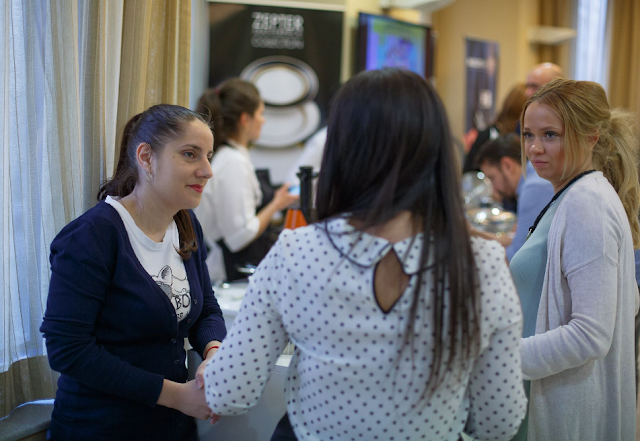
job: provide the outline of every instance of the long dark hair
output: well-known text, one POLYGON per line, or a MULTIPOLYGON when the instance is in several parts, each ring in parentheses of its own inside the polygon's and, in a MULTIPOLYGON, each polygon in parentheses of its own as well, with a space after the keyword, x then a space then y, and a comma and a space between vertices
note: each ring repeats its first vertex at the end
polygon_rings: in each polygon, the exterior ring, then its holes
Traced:
POLYGON ((320 221, 346 213, 363 223, 363 229, 383 224, 405 210, 409 210, 425 235, 420 264, 424 270, 419 273, 413 296, 409 323, 405 331, 404 345, 413 345, 413 329, 423 280, 430 276, 434 282, 435 307, 432 312, 435 342, 433 366, 425 393, 431 393, 445 378, 447 371, 466 366, 479 349, 479 330, 477 312, 475 263, 462 207, 459 175, 445 110, 435 91, 423 78, 407 70, 386 69, 360 73, 347 82, 334 99, 328 125, 328 133, 317 190, 317 213, 320 221), (429 255, 434 256, 433 265, 426 269, 429 255))
POLYGON ((196 108, 196 112, 200 113, 213 122, 214 142, 214 153, 238 131, 238 124, 243 113, 247 113, 253 116, 262 101, 258 89, 252 84, 238 78, 231 78, 215 88, 208 89, 201 97, 196 108))
MULTIPOLYGON (((100 187, 97 197, 99 201, 103 200, 109 195, 121 198, 131 194, 140 178, 136 158, 136 147, 142 143, 147 143, 155 153, 160 153, 167 143, 181 135, 186 124, 195 120, 208 124, 199 114, 181 106, 165 104, 159 104, 151 107, 145 111, 132 117, 125 126, 121 142, 119 159, 114 176, 100 187)), ((183 260, 187 260, 198 247, 195 233, 188 210, 181 210, 173 216, 179 232, 180 242, 180 248, 178 252, 183 260)))

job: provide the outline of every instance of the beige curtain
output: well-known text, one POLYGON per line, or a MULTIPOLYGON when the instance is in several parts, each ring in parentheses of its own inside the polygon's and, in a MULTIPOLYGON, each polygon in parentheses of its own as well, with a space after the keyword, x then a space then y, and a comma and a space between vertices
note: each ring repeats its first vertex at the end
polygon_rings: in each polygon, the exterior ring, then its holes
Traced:
POLYGON ((0 247, 0 419, 21 403, 54 396, 57 374, 50 370, 42 337, 39 329, 46 305, 49 279, 49 245, 61 228, 95 204, 99 184, 112 175, 117 156, 116 136, 130 116, 155 103, 166 102, 188 105, 189 75, 190 0, 48 0, 44 1, 6 0, 0 3, 0 131, 0 178, 4 191, 0 193, 2 243, 0 247))
POLYGON ((1 220, 3 239, 0 255, 0 279, 3 283, 2 300, 3 325, 0 331, 0 346, 2 353, 0 370, 0 416, 4 416, 16 406, 27 401, 52 397, 56 375, 49 369, 39 328, 45 307, 48 282, 48 246, 57 231, 82 210, 82 183, 79 164, 80 141, 78 124, 77 43, 72 31, 77 28, 77 2, 27 2, 13 0, 2 3, 1 10, 0 72, 3 87, 2 95, 2 179, 5 190, 1 196, 3 213, 1 220))
POLYGON ((121 132, 129 119, 152 105, 161 103, 176 104, 189 107, 190 22, 191 18, 191 0, 137 0, 125 2, 124 18, 117 126, 118 130, 118 141, 116 147, 116 159, 119 152, 121 132))
POLYGON ((80 102, 80 121, 82 129, 82 174, 85 187, 84 197, 84 206, 85 210, 95 204, 97 194, 100 184, 113 175, 115 159, 116 125, 118 104, 124 4, 124 0, 79 1, 80 33, 79 37, 80 57, 80 70, 79 87, 82 98, 80 102))
MULTIPOLYGON (((572 27, 574 10, 577 0, 539 0, 539 24, 545 26, 572 27)), ((551 62, 557 64, 564 70, 566 75, 570 71, 570 44, 564 43, 559 45, 539 45, 538 52, 539 62, 551 62)))
POLYGON ((636 0, 612 0, 611 31, 609 78, 609 85, 608 90, 610 105, 614 107, 623 107, 640 114, 640 3, 636 0))

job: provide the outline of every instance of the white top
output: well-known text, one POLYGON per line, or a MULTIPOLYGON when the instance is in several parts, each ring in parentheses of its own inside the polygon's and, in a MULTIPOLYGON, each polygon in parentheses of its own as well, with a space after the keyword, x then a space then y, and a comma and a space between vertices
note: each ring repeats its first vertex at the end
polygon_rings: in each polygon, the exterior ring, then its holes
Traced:
POLYGON ((602 441, 626 441, 635 439, 635 424, 634 323, 639 304, 638 290, 635 279, 633 245, 629 223, 623 207, 615 191, 600 171, 582 178, 570 187, 557 209, 548 235, 548 256, 544 283, 536 323, 536 335, 522 340, 522 368, 525 378, 532 379, 531 387, 528 441, 602 441))
POLYGON ((180 248, 179 233, 175 221, 171 222, 162 241, 158 243, 149 238, 137 225, 125 207, 117 200, 108 195, 105 202, 115 208, 122 220, 128 235, 130 243, 137 258, 142 266, 169 298, 175 309, 178 321, 182 320, 190 313, 191 304, 190 288, 183 260, 177 252, 180 248))
MULTIPOLYGON (((433 344, 431 315, 418 313, 415 324, 415 352, 401 344, 417 276, 422 235, 392 244, 381 238, 358 232, 341 217, 328 222, 328 234, 321 224, 284 231, 252 277, 240 310, 218 353, 205 369, 205 391, 208 404, 215 413, 222 415, 242 414, 257 403, 278 357, 289 339, 296 345, 286 384, 287 409, 294 431, 299 440, 391 439, 391 434, 402 440, 457 440, 464 427, 473 437, 507 440, 516 432, 525 412, 526 404, 520 368, 519 346, 522 324, 520 305, 504 257, 504 249, 496 242, 473 238, 472 246, 475 252, 482 309, 480 320, 481 354, 462 375, 462 382, 441 385, 431 399, 421 399, 420 395, 430 371, 433 344), (409 287, 387 314, 377 304, 372 288, 376 264, 393 248, 403 262, 405 272, 411 275, 409 287)), ((431 281, 428 277, 420 299, 419 311, 429 310, 435 302, 431 294, 431 281)))
POLYGON ((312 166, 315 173, 320 170, 320 168, 327 137, 327 126, 318 131, 310 138, 305 142, 303 150, 295 164, 290 171, 286 182, 290 183, 291 186, 295 185, 299 185, 299 179, 297 176, 300 166, 312 166))
POLYGON ((201 201, 195 212, 202 226, 205 242, 210 249, 207 261, 211 280, 226 279, 226 275, 221 248, 215 243, 222 238, 232 253, 242 250, 256 238, 260 227, 260 222, 256 215, 256 209, 262 201, 262 192, 247 148, 230 140, 228 145, 222 146, 214 155, 211 166, 213 175, 204 189, 201 201))

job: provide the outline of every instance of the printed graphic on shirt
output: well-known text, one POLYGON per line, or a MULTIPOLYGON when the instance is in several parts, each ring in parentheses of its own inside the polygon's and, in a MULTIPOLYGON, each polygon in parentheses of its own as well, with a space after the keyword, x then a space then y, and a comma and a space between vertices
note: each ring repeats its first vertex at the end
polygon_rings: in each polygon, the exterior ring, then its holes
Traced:
POLYGON ((176 310, 177 318, 179 322, 189 314, 191 307, 191 300, 189 284, 187 278, 181 279, 173 275, 173 271, 169 265, 165 265, 160 271, 157 276, 152 276, 153 279, 169 298, 176 310))

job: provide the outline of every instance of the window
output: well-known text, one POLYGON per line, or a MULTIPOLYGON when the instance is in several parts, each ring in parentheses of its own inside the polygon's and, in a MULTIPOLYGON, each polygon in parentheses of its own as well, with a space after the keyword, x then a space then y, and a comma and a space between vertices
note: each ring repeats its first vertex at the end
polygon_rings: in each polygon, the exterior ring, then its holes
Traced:
POLYGON ((594 81, 601 84, 606 90, 608 67, 607 40, 607 33, 606 29, 608 0, 578 0, 577 17, 577 38, 575 43, 573 79, 580 80, 594 81))

